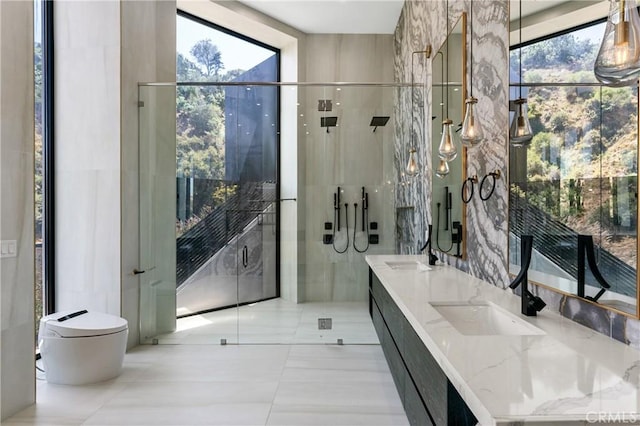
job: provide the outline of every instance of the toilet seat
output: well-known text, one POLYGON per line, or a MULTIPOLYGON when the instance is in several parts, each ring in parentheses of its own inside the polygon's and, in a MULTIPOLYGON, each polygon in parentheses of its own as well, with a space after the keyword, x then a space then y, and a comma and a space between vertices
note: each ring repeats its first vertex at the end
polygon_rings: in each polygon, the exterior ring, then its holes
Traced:
POLYGON ((122 372, 128 337, 128 328, 126 320, 114 315, 76 310, 59 312, 43 317, 41 323, 38 341, 46 378, 49 383, 68 385, 80 385, 100 382, 117 377, 122 372), (62 322, 57 320, 66 317, 62 322))
POLYGON ((59 323, 58 318, 74 313, 75 311, 62 311, 47 316, 42 319, 44 327, 42 337, 58 337, 71 338, 99 336, 112 334, 127 330, 128 324, 126 320, 117 316, 113 315, 96 312, 88 312, 66 320, 59 323))

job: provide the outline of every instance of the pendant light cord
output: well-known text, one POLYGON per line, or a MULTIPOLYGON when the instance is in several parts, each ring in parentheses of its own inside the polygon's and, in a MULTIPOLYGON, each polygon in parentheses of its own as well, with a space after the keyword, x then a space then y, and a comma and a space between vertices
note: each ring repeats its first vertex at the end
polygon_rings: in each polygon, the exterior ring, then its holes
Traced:
POLYGON ((470 81, 470 93, 472 99, 473 97, 473 1, 475 0, 470 0, 470 77, 469 75, 470 81))
POLYGON ((414 142, 413 120, 414 100, 414 72, 413 74, 414 66, 414 56, 416 52, 412 52, 411 59, 411 68, 410 72, 411 76, 411 94, 410 92, 411 98, 410 126, 411 138, 411 149, 415 149, 414 142))
MULTIPOLYGON (((446 111, 447 119, 449 119, 449 63, 448 65, 449 59, 449 47, 450 41, 446 39, 446 52, 447 56, 446 61, 446 111)), ((449 4, 448 0, 446 2, 446 34, 449 35, 449 4)))
POLYGON ((522 85, 523 81, 522 66, 522 0, 519 0, 519 81, 519 98, 522 99, 522 85))
MULTIPOLYGON (((444 101, 445 97, 444 88, 444 82, 442 82, 441 85, 441 121, 445 121, 444 108, 444 101)), ((441 70, 441 79, 445 80, 444 79, 445 75, 444 70, 444 60, 445 62, 444 54, 441 52, 437 52, 440 53, 442 57, 441 70)))

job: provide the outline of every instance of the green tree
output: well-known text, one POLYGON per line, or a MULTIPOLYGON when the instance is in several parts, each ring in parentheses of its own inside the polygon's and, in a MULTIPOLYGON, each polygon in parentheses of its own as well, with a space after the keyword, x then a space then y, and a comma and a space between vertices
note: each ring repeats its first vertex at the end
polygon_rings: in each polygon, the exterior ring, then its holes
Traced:
POLYGON ((35 103, 34 107, 35 113, 34 168, 35 168, 34 179, 35 191, 34 189, 35 205, 36 239, 42 239, 43 203, 43 175, 44 171, 43 162, 42 127, 42 121, 43 117, 42 110, 43 105, 42 101, 43 89, 43 63, 42 48, 40 43, 34 43, 34 83, 35 103))
POLYGON ((197 62, 205 68, 206 75, 210 77, 214 76, 218 78, 220 70, 224 67, 219 49, 212 43, 210 39, 200 40, 191 48, 190 53, 196 58, 197 62))
POLYGON ((192 82, 202 81, 204 76, 198 65, 193 62, 180 53, 178 53, 176 60, 176 75, 177 81, 188 82, 194 81, 192 82))
POLYGON ((593 64, 597 50, 597 46, 587 39, 577 39, 574 34, 565 34, 565 35, 545 40, 522 48, 522 66, 526 69, 537 69, 554 68, 558 69, 565 68, 576 70, 585 67, 585 64, 593 64))

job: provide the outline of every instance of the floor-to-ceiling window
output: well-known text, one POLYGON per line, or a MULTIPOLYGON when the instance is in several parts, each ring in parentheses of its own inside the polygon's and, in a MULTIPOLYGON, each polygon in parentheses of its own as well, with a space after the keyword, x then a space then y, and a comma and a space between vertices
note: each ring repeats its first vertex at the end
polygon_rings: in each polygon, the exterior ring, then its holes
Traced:
POLYGON ((53 0, 34 0, 34 81, 35 105, 34 109, 35 121, 34 138, 35 150, 34 162, 35 184, 35 259, 36 263, 35 278, 35 298, 36 332, 37 337, 40 318, 44 315, 51 313, 55 310, 55 301, 53 249, 53 168, 53 131, 52 127, 53 101, 53 30, 52 26, 53 18, 53 0))
MULTIPOLYGON (((605 28, 604 19, 516 46, 511 50, 511 100, 521 96, 527 98, 528 114, 534 137, 527 146, 510 148, 510 228, 512 236, 510 263, 518 263, 518 246, 515 240, 522 234, 541 235, 535 248, 541 255, 534 269, 552 277, 571 280, 576 276, 577 234, 591 236, 596 244, 599 268, 612 286, 609 292, 635 299, 637 253, 638 85, 627 87, 607 87, 597 81, 593 69, 605 28)), ((593 277, 587 277, 587 283, 599 288, 593 277)))
POLYGON ((176 166, 177 186, 176 219, 177 254, 177 312, 179 316, 277 297, 279 292, 277 281, 277 226, 279 115, 279 87, 271 84, 279 80, 279 50, 179 11, 177 18, 177 113, 176 166), (266 85, 250 84, 255 82, 271 83, 266 85))

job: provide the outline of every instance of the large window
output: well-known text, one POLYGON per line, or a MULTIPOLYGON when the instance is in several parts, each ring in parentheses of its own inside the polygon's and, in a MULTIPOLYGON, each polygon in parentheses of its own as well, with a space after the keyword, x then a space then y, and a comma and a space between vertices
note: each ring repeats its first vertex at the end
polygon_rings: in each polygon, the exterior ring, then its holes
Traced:
MULTIPOLYGON (((232 104, 237 104, 236 88, 213 85, 206 86, 188 85, 194 82, 233 82, 252 81, 273 82, 279 80, 279 54, 278 50, 180 11, 177 17, 177 83, 184 83, 177 90, 177 167, 178 184, 177 231, 179 237, 235 192, 240 172, 235 167, 239 162, 235 155, 244 148, 236 146, 237 138, 233 138, 231 132, 236 130, 229 124, 236 121, 232 104)), ((270 146, 266 151, 261 148, 260 163, 272 165, 268 171, 261 170, 261 176, 251 176, 252 180, 276 181, 276 146, 270 146), (271 157, 265 160, 265 154, 271 157)), ((270 107, 273 127, 277 127, 277 92, 270 90, 276 95, 264 100, 264 105, 256 101, 260 111, 270 107)), ((245 93, 244 97, 267 92, 266 90, 254 90, 251 94, 245 93)), ((248 87, 242 89, 251 92, 248 87)))
POLYGON ((35 279, 35 301, 36 337, 37 337, 40 317, 55 312, 54 256, 53 252, 54 242, 53 167, 53 28, 53 0, 34 0, 34 56, 35 130, 34 151, 35 213, 35 258, 36 262, 35 279))
MULTIPOLYGON (((528 100, 528 113, 534 136, 528 148, 511 148, 510 180, 511 184, 510 221, 511 232, 541 235, 545 241, 537 250, 568 275, 575 275, 575 234, 591 235, 601 249, 598 254, 602 271, 618 293, 634 297, 637 247, 638 86, 616 88, 603 86, 595 78, 593 68, 604 31, 605 22, 599 21, 562 33, 514 47, 511 53, 512 100, 519 96, 519 90, 528 100)), ((511 250, 512 264, 517 252, 511 250)))
POLYGON ((177 306, 178 314, 183 315, 259 301, 278 296, 278 206, 279 86, 271 83, 279 82, 279 50, 185 13, 179 12, 177 18, 177 120, 176 124, 177 202, 176 206, 177 264, 176 279, 178 287, 177 306), (206 268, 224 263, 225 267, 206 268))
POLYGON ((42 103, 43 95, 43 75, 42 10, 42 0, 34 0, 34 80, 35 104, 34 112, 35 116, 35 155, 34 159, 35 175, 35 239, 36 243, 35 254, 36 267, 35 276, 35 303, 36 325, 36 337, 38 332, 39 322, 44 313, 43 262, 43 168, 43 107, 42 103))

